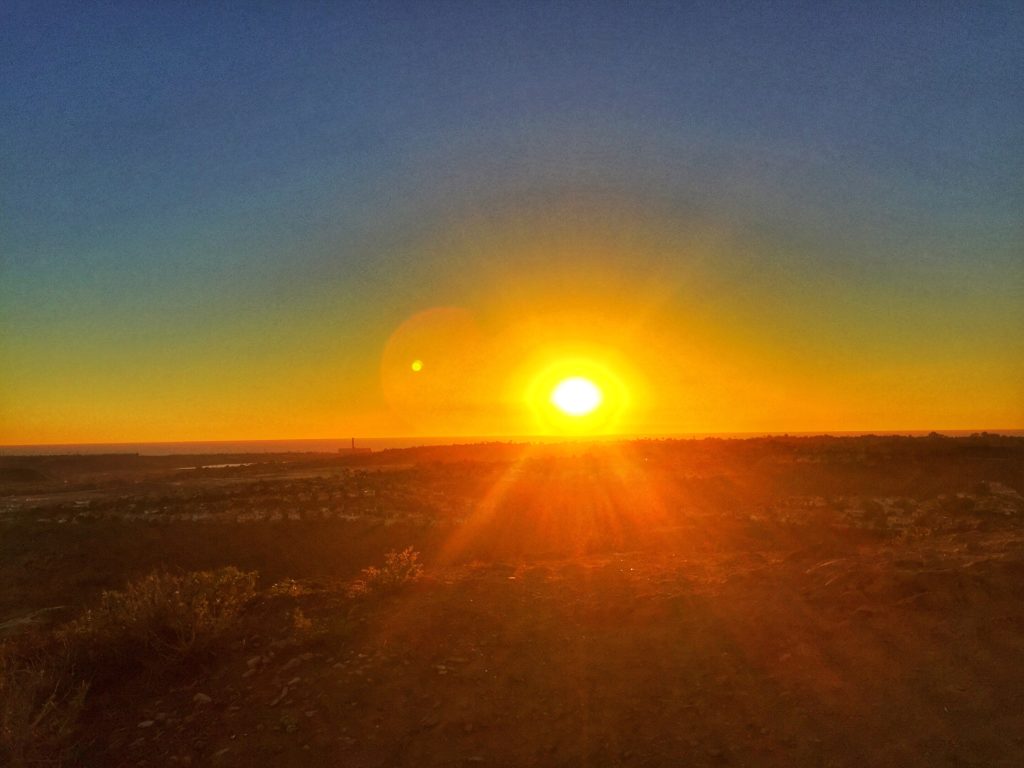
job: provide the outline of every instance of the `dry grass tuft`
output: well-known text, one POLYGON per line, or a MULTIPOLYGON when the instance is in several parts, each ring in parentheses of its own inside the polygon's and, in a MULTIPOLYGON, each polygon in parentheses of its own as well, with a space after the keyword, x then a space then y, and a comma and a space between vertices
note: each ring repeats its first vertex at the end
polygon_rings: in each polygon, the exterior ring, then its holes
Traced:
POLYGON ((104 592, 98 605, 48 636, 28 635, 0 644, 0 766, 63 765, 71 760, 76 726, 90 684, 98 679, 123 677, 125 669, 181 657, 208 648, 232 627, 242 610, 255 593, 257 573, 228 568, 175 575, 159 571, 130 584, 125 590, 104 592))
POLYGON ((70 653, 66 647, 44 648, 33 642, 17 645, 9 642, 0 645, 0 764, 16 768, 33 765, 59 765, 67 763, 71 758, 74 731, 85 700, 88 684, 78 679, 73 673, 70 653))
POLYGON ((231 627, 248 601, 254 597, 257 574, 228 567, 213 571, 202 571, 179 574, 156 572, 128 585, 125 591, 104 591, 98 607, 89 610, 65 628, 64 633, 70 643, 81 648, 94 663, 108 658, 145 660, 152 655, 166 658, 180 656, 204 649, 231 627))
POLYGON ((350 595, 354 597, 365 597, 375 594, 390 593, 419 579, 423 571, 423 567, 419 560, 419 554, 410 546, 401 551, 390 551, 385 556, 385 564, 381 567, 371 566, 363 570, 360 578, 353 583, 350 589, 350 595))

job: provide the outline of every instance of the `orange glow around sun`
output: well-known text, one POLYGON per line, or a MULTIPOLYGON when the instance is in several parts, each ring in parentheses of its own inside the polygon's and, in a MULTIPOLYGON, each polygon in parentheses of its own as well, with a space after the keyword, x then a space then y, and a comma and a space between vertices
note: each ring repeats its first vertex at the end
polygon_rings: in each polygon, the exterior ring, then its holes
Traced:
POLYGON ((481 323, 471 311, 454 307, 437 307, 414 315, 394 331, 384 350, 381 363, 381 391, 393 415, 403 423, 396 431, 422 434, 599 436, 617 434, 628 427, 632 402, 643 401, 644 389, 634 363, 623 354, 624 345, 598 342, 602 334, 595 322, 572 321, 549 315, 533 324, 509 324, 497 328, 481 323))
POLYGON ((549 364, 535 375, 526 390, 526 403, 533 413, 537 430, 543 434, 588 435, 613 434, 621 428, 623 418, 630 405, 629 393, 622 377, 611 367, 591 358, 563 358, 549 364))

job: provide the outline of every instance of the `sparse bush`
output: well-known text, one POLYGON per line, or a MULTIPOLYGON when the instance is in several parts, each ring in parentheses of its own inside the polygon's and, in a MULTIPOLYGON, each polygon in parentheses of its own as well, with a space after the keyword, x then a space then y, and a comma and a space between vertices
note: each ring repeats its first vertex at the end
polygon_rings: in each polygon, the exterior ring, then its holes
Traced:
POLYGON ((89 661, 98 662, 105 658, 130 659, 155 653, 161 656, 177 656, 201 649, 221 635, 231 626, 247 602, 254 596, 257 574, 228 567, 213 571, 204 571, 176 574, 156 572, 128 585, 125 591, 104 591, 98 605, 67 626, 64 631, 67 641, 80 649, 89 661))
POLYGON ((410 546, 401 551, 390 551, 385 556, 385 563, 383 567, 370 566, 362 571, 361 577, 354 582, 350 591, 351 596, 367 596, 371 594, 392 592, 416 580, 422 575, 423 567, 419 560, 419 554, 410 546))
POLYGON ((302 583, 292 579, 285 579, 271 585, 267 592, 271 597, 287 597, 296 598, 310 593, 310 589, 302 583))
POLYGON ((214 571, 193 572, 177 575, 159 571, 131 584, 123 591, 103 592, 99 605, 47 636, 24 636, 0 645, 0 766, 58 765, 68 762, 77 720, 90 682, 105 677, 115 665, 119 676, 126 666, 137 665, 152 659, 184 655, 207 647, 231 627, 247 602, 255 595, 256 574, 229 567, 214 571))
POLYGON ((31 765, 61 764, 69 759, 76 724, 83 705, 88 685, 73 675, 68 650, 62 645, 49 648, 18 646, 11 642, 0 645, 0 764, 18 768, 31 765))

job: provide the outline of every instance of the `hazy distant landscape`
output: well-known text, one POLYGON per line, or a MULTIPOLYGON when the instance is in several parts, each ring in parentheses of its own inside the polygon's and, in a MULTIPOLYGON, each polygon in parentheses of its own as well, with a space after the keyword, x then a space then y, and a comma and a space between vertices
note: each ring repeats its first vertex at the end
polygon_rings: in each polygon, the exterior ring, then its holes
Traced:
MULTIPOLYGON (((433 446, 460 445, 493 442, 548 444, 564 442, 566 436, 554 435, 476 437, 467 435, 455 439, 451 437, 416 437, 336 438, 294 440, 204 441, 172 442, 104 443, 0 446, 0 456, 19 456, 133 454, 144 456, 182 455, 211 456, 218 454, 232 454, 349 453, 353 448, 359 451, 376 451, 433 446)), ((771 433, 708 434, 662 435, 642 435, 634 437, 623 435, 610 435, 603 438, 603 442, 631 440, 652 440, 720 438, 744 439, 783 436, 771 433)), ((978 430, 944 430, 939 434, 950 437, 962 437, 982 433, 978 430)), ((854 432, 833 431, 824 434, 835 436, 870 436, 874 433, 864 431, 854 432)), ((1022 436, 1024 430, 1002 429, 994 433, 1005 436, 1022 436)), ((894 433, 902 436, 925 436, 933 431, 909 431, 894 433)), ((805 437, 822 436, 821 432, 795 432, 785 435, 805 437)))
POLYGON ((3 714, 6 723, 35 723, 28 745, 6 731, 9 758, 101 765, 311 764, 530 765, 820 765, 904 764, 1013 766, 1024 752, 1024 604, 1024 438, 979 434, 972 437, 847 437, 440 446, 356 454, 0 457, 0 623, 9 659, 73 657, 19 716, 15 694, 32 697, 31 683, 8 669, 3 714), (188 626, 202 630, 185 645, 172 645, 182 617, 152 605, 191 594, 188 626), (206 583, 219 585, 208 599, 224 601, 220 623, 202 624, 193 615, 206 583))

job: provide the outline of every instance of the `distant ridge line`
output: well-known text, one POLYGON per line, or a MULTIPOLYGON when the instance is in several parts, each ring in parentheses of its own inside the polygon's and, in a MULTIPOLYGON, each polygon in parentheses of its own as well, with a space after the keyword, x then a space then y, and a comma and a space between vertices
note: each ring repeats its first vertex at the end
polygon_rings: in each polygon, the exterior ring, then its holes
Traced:
POLYGON ((358 438, 335 438, 268 440, 178 441, 16 445, 0 445, 0 455, 189 455, 276 453, 348 453, 357 445, 356 452, 419 447, 501 442, 520 443, 549 443, 570 442, 579 440, 601 442, 630 440, 708 439, 745 439, 769 437, 825 437, 892 436, 922 437, 934 434, 951 437, 963 437, 979 434, 1019 437, 1024 435, 1024 429, 982 429, 976 430, 892 430, 759 432, 651 434, 645 435, 613 435, 586 437, 559 435, 534 435, 358 438))

